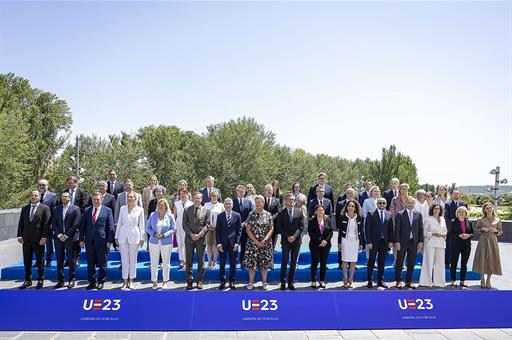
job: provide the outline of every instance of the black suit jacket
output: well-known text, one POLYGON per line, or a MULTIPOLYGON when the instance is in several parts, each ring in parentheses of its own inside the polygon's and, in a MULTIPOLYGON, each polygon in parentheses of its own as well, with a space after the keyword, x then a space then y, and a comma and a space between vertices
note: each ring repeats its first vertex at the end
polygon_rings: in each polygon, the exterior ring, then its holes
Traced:
MULTIPOLYGON (((393 190, 391 189, 386 191, 385 191, 383 196, 386 200, 387 201, 386 210, 388 210, 388 212, 390 208, 391 202, 394 196, 393 190)), ((398 193, 398 188, 397 190, 397 195, 398 193)))
POLYGON ((111 185, 111 181, 107 181, 107 193, 114 195, 116 198, 118 194, 124 191, 124 186, 121 182, 117 181, 115 182, 114 189, 112 192, 110 189, 111 185))
MULTIPOLYGON (((327 184, 323 187, 325 187, 325 192, 324 197, 329 199, 332 202, 334 202, 334 197, 332 187, 329 185, 327 184)), ((316 191, 317 188, 319 184, 317 184, 310 187, 307 197, 309 203, 312 199, 313 199, 317 198, 316 191)))
POLYGON ((341 212, 346 204, 347 200, 346 198, 337 202, 335 210, 336 222, 336 226, 338 230, 339 230, 341 222, 341 212))
POLYGON ((333 234, 333 227, 330 218, 326 216, 324 222, 324 233, 321 235, 318 223, 317 218, 315 217, 309 220, 308 227, 308 233, 310 237, 310 241, 309 245, 312 247, 318 248, 320 244, 323 240, 327 241, 326 247, 329 248, 331 247, 331 241, 333 234))
POLYGON ((451 200, 445 204, 444 211, 445 220, 448 226, 450 221, 457 218, 455 215, 456 210, 461 206, 468 208, 467 204, 464 201, 460 200, 458 205, 452 200, 451 200))
MULTIPOLYGON (((272 215, 274 224, 275 225, 278 213, 279 213, 281 206, 281 204, 279 198, 273 197, 270 198, 270 204, 267 204, 267 197, 265 196, 264 210, 268 211, 272 215)), ((275 232, 277 233, 277 229, 275 232)))
POLYGON ((281 244, 289 244, 287 238, 294 235, 296 239, 294 243, 301 243, 301 235, 303 231, 304 227, 304 216, 301 209, 295 208, 292 209, 292 222, 290 222, 287 208, 283 208, 277 215, 276 220, 276 229, 279 234, 281 234, 281 244))
MULTIPOLYGON (((465 240, 461 239, 458 234, 462 234, 462 228, 460 222, 457 217, 457 219, 453 219, 449 222, 448 229, 448 233, 449 237, 453 240, 453 244, 456 244, 460 246, 471 247, 471 240, 473 236, 465 240)), ((466 220, 466 234, 474 234, 474 231, 471 225, 467 219, 466 220)))
POLYGON ((366 244, 372 243, 373 245, 377 246, 381 239, 381 233, 384 237, 384 240, 387 245, 390 241, 394 243, 394 237, 393 233, 394 229, 392 215, 388 210, 384 211, 384 223, 381 223, 380 214, 380 210, 376 209, 373 213, 368 214, 365 223, 365 232, 366 244))
POLYGON ((241 221, 243 224, 248 217, 249 213, 253 210, 254 206, 251 200, 244 197, 243 200, 242 206, 241 207, 239 203, 239 199, 237 196, 232 198, 233 202, 233 211, 234 211, 238 212, 241 216, 241 221))
MULTIPOLYGON (((338 233, 338 244, 342 244, 342 238, 345 238, 347 234, 348 223, 349 219, 346 215, 342 215, 340 218, 339 228, 338 233)), ((364 235, 364 228, 362 219, 363 218, 358 216, 356 220, 357 222, 357 228, 359 244, 364 248, 365 244, 364 235)))
POLYGON ((232 246, 236 244, 240 244, 241 232, 242 229, 241 224, 241 218, 240 214, 235 211, 231 211, 231 222, 228 226, 227 219, 227 213, 225 212, 220 213, 217 218, 215 230, 216 236, 216 240, 217 244, 221 244, 224 251, 227 251, 227 247, 228 243, 232 246))
MULTIPOLYGON (((83 189, 79 187, 75 188, 75 201, 70 203, 80 208, 81 213, 83 214, 86 208, 88 207, 89 199, 87 192, 83 189)), ((67 188, 62 191, 64 192, 68 192, 68 194, 70 190, 71 189, 67 188)), ((59 199, 59 204, 61 205, 62 203, 59 199)))
POLYGON ((52 224, 54 231, 54 238, 58 239, 57 235, 64 234, 68 236, 69 240, 78 241, 79 239, 79 231, 81 223, 81 213, 79 208, 71 204, 68 209, 64 218, 63 217, 63 207, 64 206, 60 205, 55 208, 54 213, 52 217, 52 224))
POLYGON ((411 227, 408 215, 407 208, 403 211, 398 213, 395 218, 395 243, 399 243, 403 246, 407 245, 410 238, 410 234, 412 230, 412 234, 415 246, 420 242, 424 242, 423 222, 422 215, 414 210, 413 215, 413 222, 411 227))
MULTIPOLYGON (((319 198, 314 198, 313 200, 309 201, 308 206, 308 218, 312 218, 315 212, 315 207, 319 204, 318 199, 319 198)), ((331 215, 333 207, 332 206, 332 201, 324 197, 323 201, 323 205, 325 210, 325 214, 327 215, 331 215)))
POLYGON ((31 203, 22 208, 18 225, 17 237, 22 237, 24 242, 39 242, 43 238, 48 238, 49 234, 51 219, 51 215, 50 208, 45 205, 40 203, 35 212, 31 222, 30 217, 31 203))

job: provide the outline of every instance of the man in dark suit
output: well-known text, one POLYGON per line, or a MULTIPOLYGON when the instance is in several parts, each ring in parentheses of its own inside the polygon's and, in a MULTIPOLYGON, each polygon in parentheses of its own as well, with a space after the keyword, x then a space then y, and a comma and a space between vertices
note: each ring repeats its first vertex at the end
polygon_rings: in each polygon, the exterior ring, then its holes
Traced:
POLYGON ((384 270, 385 262, 388 252, 393 246, 393 225, 392 214, 386 210, 386 199, 381 197, 377 199, 377 208, 373 213, 369 213, 365 221, 365 231, 367 247, 370 252, 367 267, 367 276, 368 282, 367 287, 372 289, 373 283, 373 272, 375 261, 378 255, 378 286, 384 288, 389 288, 384 282, 384 270))
POLYGON ((317 175, 318 183, 310 187, 307 198, 309 203, 311 200, 316 198, 316 194, 317 190, 318 187, 322 187, 324 190, 324 196, 332 202, 334 202, 334 196, 333 192, 332 187, 327 184, 326 183, 327 179, 327 175, 325 173, 321 173, 317 175))
MULTIPOLYGON (((253 202, 249 199, 245 198, 245 193, 246 191, 244 185, 238 185, 236 189, 237 196, 233 198, 233 210, 241 215, 241 223, 243 224, 248 217, 251 211, 255 209, 253 202)), ((248 236, 245 228, 242 228, 240 246, 240 258, 241 268, 245 269, 242 263, 245 252, 247 240, 248 240, 248 236)))
MULTIPOLYGON (((267 184, 264 189, 265 193, 264 200, 265 198, 264 209, 272 215, 274 224, 275 226, 276 219, 281 207, 279 198, 273 197, 273 188, 271 184, 267 184)), ((273 248, 275 249, 277 238, 279 231, 275 229, 272 235, 273 248)), ((271 268, 273 269, 273 264, 271 268)))
MULTIPOLYGON (((108 188, 107 182, 103 181, 99 181, 97 186, 98 190, 102 195, 102 205, 110 208, 113 212, 115 211, 116 201, 116 197, 114 197, 114 195, 108 193, 107 190, 107 186, 108 188)), ((89 200, 88 206, 92 206, 92 196, 89 200)))
MULTIPOLYGON (((68 187, 62 191, 70 194, 71 204, 78 207, 83 216, 84 212, 88 205, 88 196, 87 192, 83 189, 78 187, 78 180, 75 176, 71 176, 67 178, 67 183, 68 187)), ((80 257, 81 249, 78 241, 74 242, 75 251, 76 267, 80 266, 80 257)))
POLYGON ((117 175, 116 171, 111 169, 109 172, 109 180, 107 183, 107 192, 115 197, 117 197, 117 195, 125 190, 124 187, 123 183, 119 182, 117 179, 117 175))
POLYGON ((399 213, 395 218, 395 231, 394 235, 395 247, 398 253, 397 259, 395 265, 396 288, 403 288, 402 277, 402 267, 406 254, 407 256, 406 287, 413 289, 417 288, 412 283, 412 277, 416 260, 416 255, 421 249, 424 241, 423 224, 422 215, 414 210, 416 200, 412 197, 408 197, 406 205, 406 209, 399 213))
POLYGON ((202 283, 204 274, 204 265, 205 237, 210 225, 210 210, 201 205, 202 195, 199 191, 193 194, 193 201, 194 205, 185 208, 183 216, 183 229, 185 233, 185 248, 186 262, 187 290, 192 289, 193 277, 193 272, 192 268, 193 264, 194 251, 197 253, 198 265, 197 269, 198 273, 197 289, 203 289, 202 283))
MULTIPOLYGON (((460 200, 460 190, 456 189, 452 192, 451 200, 446 203, 444 209, 444 215, 447 228, 451 220, 456 218, 456 210, 461 206, 468 208, 468 205, 464 201, 460 200)), ((445 266, 447 269, 450 268, 451 261, 452 243, 452 238, 446 237, 445 262, 445 266)))
POLYGON ((309 218, 313 217, 315 211, 315 207, 318 205, 322 205, 324 208, 326 216, 331 214, 333 209, 331 200, 324 197, 325 195, 325 189, 322 187, 318 186, 316 190, 316 198, 309 201, 308 206, 308 216, 309 218))
POLYGON ((81 223, 81 213, 79 208, 70 204, 70 194, 64 191, 61 195, 61 199, 62 205, 57 206, 54 211, 52 220, 52 224, 54 232, 55 242, 55 248, 57 263, 57 270, 58 282, 54 289, 62 288, 64 285, 64 258, 65 252, 68 259, 69 270, 68 279, 68 288, 73 288, 75 285, 75 279, 76 267, 74 245, 74 241, 79 241, 79 231, 81 223))
MULTIPOLYGON (((57 198, 56 194, 48 190, 49 188, 49 182, 45 179, 40 179, 38 182, 38 189, 40 193, 40 202, 45 205, 49 207, 52 215, 54 210, 57 203, 57 198)), ((45 245, 46 249, 46 266, 49 267, 51 266, 51 262, 52 256, 54 252, 53 237, 53 231, 50 225, 49 235, 47 241, 45 245)))
POLYGON ((383 196, 386 200, 387 201, 387 205, 386 209, 389 210, 390 208, 391 203, 392 199, 398 195, 400 182, 398 178, 392 178, 390 182, 391 187, 389 190, 385 191, 383 196))
POLYGON ((222 203, 222 200, 221 193, 219 189, 214 187, 214 177, 212 176, 208 176, 205 178, 206 184, 206 186, 200 190, 200 191, 203 196, 201 204, 202 205, 204 206, 207 202, 210 202, 210 196, 211 192, 217 192, 219 197, 218 196, 218 201, 222 203))
POLYGON ((43 288, 45 271, 44 264, 44 246, 47 240, 49 233, 51 218, 50 208, 45 205, 40 203, 40 195, 39 191, 31 191, 31 203, 22 208, 19 221, 17 233, 18 241, 22 246, 25 274, 25 281, 19 289, 24 289, 32 285, 32 261, 34 253, 36 258, 36 265, 38 269, 38 281, 36 289, 43 288))
POLYGON ((365 191, 359 195, 358 201, 362 207, 364 202, 366 199, 371 197, 369 190, 373 187, 373 182, 371 181, 366 181, 365 186, 365 191))
POLYGON ((294 208, 294 195, 290 193, 285 196, 286 208, 282 209, 278 214, 276 220, 276 228, 281 235, 282 256, 280 276, 281 286, 281 290, 286 290, 286 274, 289 256, 291 258, 288 276, 288 288, 291 290, 295 290, 294 281, 294 277, 297 264, 298 255, 300 250, 301 242, 301 235, 304 229, 304 216, 301 209, 294 208))
POLYGON ((233 200, 229 197, 225 199, 224 204, 225 211, 218 215, 217 220, 217 224, 215 229, 217 245, 220 257, 220 270, 219 274, 221 283, 219 289, 225 289, 226 283, 226 273, 225 275, 226 258, 229 257, 229 264, 230 268, 229 279, 229 289, 235 289, 235 275, 237 263, 238 248, 239 248, 241 237, 241 215, 233 210, 233 200))
MULTIPOLYGON (((357 198, 356 197, 356 193, 355 189, 351 186, 346 189, 346 191, 344 195, 342 195, 346 198, 338 201, 335 208, 335 213, 336 227, 339 233, 340 228, 341 218, 341 212, 345 206, 348 200, 357 198)), ((341 253, 338 248, 338 265, 339 269, 342 269, 342 260, 341 253)))
POLYGON ((107 274, 107 265, 108 251, 111 245, 114 241, 114 221, 112 212, 110 208, 101 205, 101 194, 97 192, 92 195, 92 202, 93 206, 86 209, 82 217, 79 239, 81 247, 86 249, 87 258, 88 276, 89 285, 87 287, 88 290, 96 288, 102 290, 107 274), (99 266, 99 275, 96 279, 96 266, 99 266))

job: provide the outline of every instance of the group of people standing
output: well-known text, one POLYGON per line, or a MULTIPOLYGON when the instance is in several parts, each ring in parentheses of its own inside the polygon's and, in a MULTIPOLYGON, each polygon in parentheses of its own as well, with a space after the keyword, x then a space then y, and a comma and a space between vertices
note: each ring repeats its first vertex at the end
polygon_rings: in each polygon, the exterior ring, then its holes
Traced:
POLYGON ((263 195, 258 195, 252 184, 236 186, 235 196, 222 199, 220 190, 214 186, 214 178, 208 175, 204 189, 189 193, 186 180, 179 181, 177 191, 170 195, 153 175, 141 194, 135 192, 133 180, 118 181, 116 171, 109 170, 109 181, 100 181, 96 191, 89 197, 86 191, 78 187, 77 177, 67 178, 68 187, 58 196, 48 190, 48 181, 40 179, 37 190, 31 192, 31 202, 22 209, 18 229, 18 241, 22 244, 26 280, 20 288, 32 286, 32 258, 35 253, 38 276, 37 289, 44 286, 45 263, 49 266, 54 252, 57 260, 58 281, 54 288, 64 287, 64 266, 69 267, 67 288, 75 287, 76 267, 80 265, 80 249, 85 248, 87 258, 89 289, 102 289, 107 276, 107 261, 111 246, 121 253, 122 289, 133 289, 137 271, 137 257, 139 250, 146 242, 150 257, 151 280, 154 289, 169 288, 171 251, 178 247, 179 269, 186 269, 187 289, 194 289, 193 260, 197 255, 197 275, 195 288, 202 289, 205 268, 204 261, 206 251, 209 269, 215 269, 219 261, 219 289, 234 288, 237 266, 249 272, 248 290, 254 289, 256 270, 261 272, 263 289, 268 289, 267 272, 274 269, 274 251, 279 234, 282 252, 280 274, 281 290, 295 290, 294 281, 303 236, 308 234, 311 259, 311 287, 325 288, 327 267, 333 234, 337 231, 338 262, 343 274, 343 287, 351 289, 356 265, 360 256, 366 256, 368 288, 373 288, 374 266, 377 261, 377 286, 387 288, 384 278, 385 259, 392 255, 394 260, 396 288, 416 288, 412 281, 417 254, 422 251, 423 259, 419 285, 445 287, 445 267, 450 269, 451 284, 455 287, 457 266, 460 257, 460 286, 467 287, 465 279, 472 240, 476 232, 480 234, 472 271, 481 273, 481 287, 491 288, 491 274, 502 275, 497 238, 502 232, 501 222, 496 216, 492 203, 485 203, 482 209, 484 216, 477 221, 475 231, 469 222, 467 204, 460 200, 460 191, 454 190, 449 200, 447 187, 440 186, 437 194, 418 190, 415 197, 409 196, 409 186, 395 178, 391 180, 391 188, 381 196, 381 189, 368 180, 360 196, 350 184, 335 201, 325 173, 317 174, 318 183, 310 187, 306 197, 299 183, 294 183, 290 193, 282 194, 278 180, 265 186, 263 195), (158 284, 158 273, 161 262, 163 284, 158 284), (405 286, 402 271, 406 262, 405 286), (229 275, 226 275, 226 265, 229 260, 229 275))

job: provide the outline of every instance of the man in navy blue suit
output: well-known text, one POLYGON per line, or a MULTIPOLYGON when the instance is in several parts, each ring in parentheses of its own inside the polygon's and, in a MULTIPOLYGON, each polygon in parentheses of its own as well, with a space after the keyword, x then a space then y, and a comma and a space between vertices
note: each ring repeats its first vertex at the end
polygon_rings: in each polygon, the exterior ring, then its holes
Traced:
MULTIPOLYGON (((445 204, 444 210, 444 214, 446 225, 448 228, 450 221, 456 218, 455 213, 457 209, 461 206, 468 208, 468 205, 464 201, 460 200, 460 190, 456 189, 452 192, 451 200, 445 204)), ((445 261, 445 267, 449 269, 451 261, 451 256, 452 240, 450 237, 446 237, 445 261)))
MULTIPOLYGON (((241 215, 241 223, 243 224, 248 217, 249 213, 255 209, 253 202, 249 199, 244 197, 245 195, 245 187, 242 185, 238 185, 236 189, 237 196, 233 198, 233 210, 241 215)), ((240 256, 240 263, 242 263, 245 252, 246 245, 248 237, 246 230, 243 227, 241 234, 240 249, 241 247, 240 256)), ((243 267, 242 265, 242 269, 246 269, 243 267)))
POLYGON ((398 191, 400 183, 399 179, 397 178, 392 178, 390 182, 391 187, 390 190, 385 191, 383 196, 386 200, 387 201, 387 205, 386 209, 389 211, 392 199, 398 195, 398 191))
POLYGON ((74 241, 78 241, 79 237, 79 230, 81 223, 81 213, 78 207, 70 204, 71 199, 69 192, 63 192, 61 195, 61 199, 62 205, 57 206, 54 211, 52 220, 52 224, 54 232, 55 244, 55 250, 57 261, 57 270, 58 282, 54 289, 62 288, 64 285, 64 256, 66 252, 69 267, 68 282, 68 288, 73 288, 75 285, 75 279, 76 267, 75 258, 74 241))
POLYGON ((365 191, 359 195, 358 201, 362 208, 364 201, 368 198, 370 198, 370 194, 369 192, 370 190, 373 186, 373 182, 371 181, 367 181, 365 184, 365 191))
POLYGON ((114 241, 114 221, 111 209, 102 205, 100 192, 95 192, 92 197, 93 206, 86 209, 82 219, 80 230, 80 246, 86 249, 87 259, 89 285, 87 287, 88 290, 95 288, 102 289, 107 275, 107 263, 108 251, 111 245, 114 241), (99 266, 99 277, 96 279, 96 266, 99 266))
POLYGON ((334 202, 334 197, 332 189, 333 188, 326 183, 327 179, 327 175, 324 173, 319 173, 317 177, 318 181, 318 183, 317 184, 310 187, 307 198, 308 200, 306 201, 310 202, 311 200, 316 198, 316 191, 318 187, 322 187, 324 190, 324 196, 332 202, 334 202))
POLYGON ((225 200, 224 205, 225 211, 218 215, 216 229, 215 227, 217 246, 220 257, 220 270, 219 274, 221 283, 219 289, 225 289, 226 283, 226 273, 225 275, 226 258, 229 257, 229 264, 230 268, 229 279, 229 289, 235 289, 235 274, 237 262, 238 249, 240 244, 241 236, 241 218, 240 214, 233 210, 233 200, 229 197, 225 200))
POLYGON ((118 194, 124 191, 124 187, 123 183, 119 182, 117 179, 117 174, 115 170, 110 170, 108 176, 109 174, 109 180, 107 183, 107 193, 108 193, 115 196, 113 197, 117 197, 118 194))
MULTIPOLYGON (((45 179, 40 179, 38 182, 38 190, 40 194, 40 203, 41 203, 49 207, 52 215, 57 203, 57 195, 49 190, 49 182, 45 179)), ((50 227, 48 238, 45 245, 46 249, 46 267, 51 267, 51 259, 54 252, 53 235, 53 231, 50 227)))
POLYGON ((222 203, 222 200, 221 193, 219 189, 214 187, 214 177, 212 176, 208 176, 205 178, 206 184, 206 186, 199 191, 203 194, 202 199, 201 205, 203 205, 203 206, 208 202, 210 202, 210 198, 211 192, 217 192, 219 197, 218 196, 218 201, 222 203))
POLYGON ((318 205, 322 205, 324 207, 326 216, 331 214, 333 209, 332 206, 332 201, 329 199, 324 197, 325 193, 325 189, 322 187, 318 186, 316 190, 316 198, 313 199, 309 201, 308 208, 308 216, 309 218, 313 217, 315 211, 315 207, 318 205))

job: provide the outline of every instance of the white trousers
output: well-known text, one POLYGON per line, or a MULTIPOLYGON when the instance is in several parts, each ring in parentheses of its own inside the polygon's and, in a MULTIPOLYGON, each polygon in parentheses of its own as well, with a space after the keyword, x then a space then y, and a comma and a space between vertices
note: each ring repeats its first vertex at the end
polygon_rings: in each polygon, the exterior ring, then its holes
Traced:
POLYGON ((159 257, 162 256, 163 276, 163 282, 169 281, 170 267, 170 261, 172 249, 172 243, 168 245, 161 245, 160 242, 157 244, 150 243, 149 246, 150 257, 151 279, 152 282, 157 282, 158 278, 158 267, 159 257))
POLYGON ((185 251, 185 235, 186 235, 184 230, 182 226, 177 226, 176 231, 176 235, 178 247, 179 258, 180 262, 184 261, 186 260, 185 251))
POLYGON ((135 244, 124 243, 120 243, 119 248, 121 256, 122 268, 122 276, 123 280, 130 279, 135 279, 136 275, 137 255, 138 255, 139 243, 135 244))
POLYGON ((445 248, 434 248, 428 246, 424 248, 423 255, 422 267, 419 281, 419 285, 431 287, 432 285, 440 287, 445 287, 445 248))

